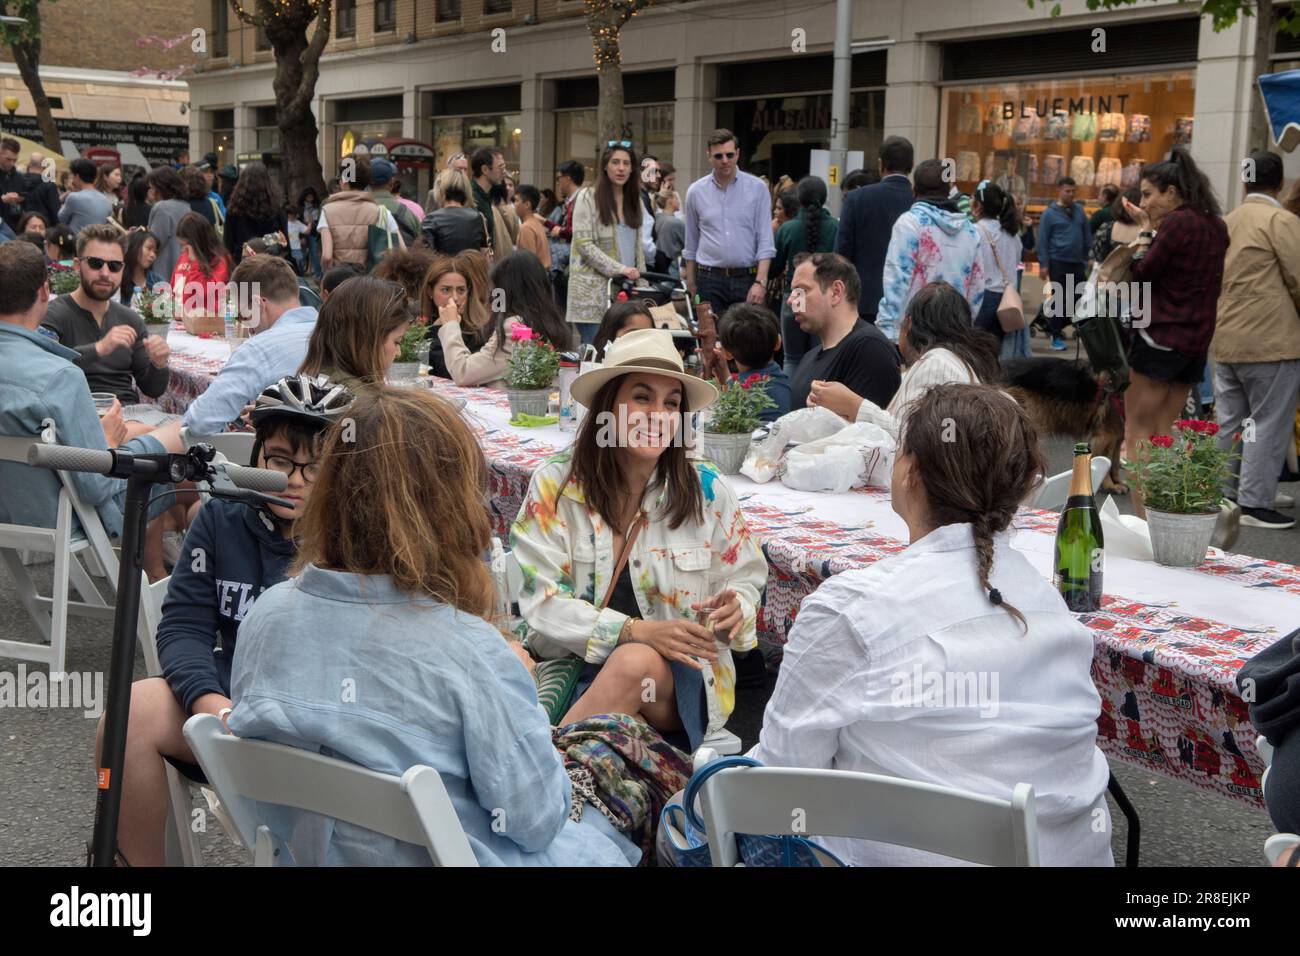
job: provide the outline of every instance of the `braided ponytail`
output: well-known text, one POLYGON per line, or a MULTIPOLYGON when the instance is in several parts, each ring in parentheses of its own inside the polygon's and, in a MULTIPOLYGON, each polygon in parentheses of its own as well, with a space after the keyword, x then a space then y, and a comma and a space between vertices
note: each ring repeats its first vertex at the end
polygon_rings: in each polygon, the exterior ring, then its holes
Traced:
POLYGON ((910 406, 898 452, 912 457, 924 489, 929 520, 937 526, 970 523, 976 553, 978 582, 993 602, 1015 618, 1027 634, 1028 626, 1023 614, 991 586, 996 535, 1009 527, 1019 505, 1039 482, 1045 467, 1033 424, 1019 404, 992 386, 951 384, 934 386, 910 406))
POLYGON ((827 215, 823 207, 827 198, 827 187, 819 177, 809 176, 800 180, 796 188, 799 204, 805 212, 805 247, 807 252, 814 253, 818 251, 817 246, 820 241, 822 221, 827 215))

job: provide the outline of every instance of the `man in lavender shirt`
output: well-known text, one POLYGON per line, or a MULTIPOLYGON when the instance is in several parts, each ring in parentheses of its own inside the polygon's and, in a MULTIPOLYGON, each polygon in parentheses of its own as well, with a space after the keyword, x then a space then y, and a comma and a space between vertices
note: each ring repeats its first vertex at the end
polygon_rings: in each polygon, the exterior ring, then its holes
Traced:
POLYGON ((775 252, 771 221, 771 198, 761 179, 739 170, 739 150, 735 135, 727 129, 717 129, 708 138, 708 155, 713 172, 690 185, 685 200, 686 239, 683 254, 686 264, 686 279, 689 292, 710 303, 714 315, 720 315, 732 304, 743 302, 761 305, 765 302, 769 263, 775 252))

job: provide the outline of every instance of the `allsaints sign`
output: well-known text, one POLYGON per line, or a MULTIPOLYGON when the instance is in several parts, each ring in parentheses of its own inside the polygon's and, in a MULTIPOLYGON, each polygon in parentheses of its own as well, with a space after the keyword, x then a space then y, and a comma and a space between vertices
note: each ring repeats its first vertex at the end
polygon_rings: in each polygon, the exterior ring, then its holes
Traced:
POLYGON ((1002 101, 1002 118, 1007 119, 1030 116, 1028 109, 1032 108, 1037 116, 1044 117, 1054 114, 1060 114, 1125 112, 1126 101, 1130 94, 1119 94, 1103 96, 1058 97, 1050 99, 1019 100, 1017 114, 1017 101, 1002 101), (1112 109, 1112 103, 1117 105, 1119 109, 1112 109))

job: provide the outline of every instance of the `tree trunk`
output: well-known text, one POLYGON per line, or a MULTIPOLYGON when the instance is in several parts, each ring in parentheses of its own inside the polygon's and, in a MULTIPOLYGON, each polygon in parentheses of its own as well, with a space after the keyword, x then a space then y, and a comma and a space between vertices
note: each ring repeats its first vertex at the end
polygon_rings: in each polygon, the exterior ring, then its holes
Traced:
MULTIPOLYGON (((597 157, 601 152, 605 143, 611 140, 620 140, 624 124, 624 90, 621 63, 613 61, 598 69, 599 95, 597 118, 597 157)), ((616 38, 613 45, 617 46, 616 38)))
POLYGON ((39 42, 28 41, 13 45, 11 49, 21 77, 33 100, 38 124, 41 130, 42 144, 53 154, 62 155, 61 139, 39 73, 40 46, 39 42))
POLYGON ((299 40, 276 49, 276 73, 273 85, 276 96, 282 167, 285 172, 288 198, 291 203, 308 187, 314 188, 322 198, 326 193, 318 147, 319 130, 311 105, 314 96, 316 64, 304 68, 303 59, 308 47, 305 34, 299 40), (308 82, 303 82, 308 71, 313 73, 308 82))
MULTIPOLYGON (((1257 77, 1270 72, 1270 57, 1272 53, 1276 28, 1273 0, 1256 0, 1256 34, 1254 46, 1253 75, 1257 77)), ((1251 87, 1249 139, 1247 145, 1248 151, 1268 148, 1272 140, 1262 100, 1256 81, 1252 80, 1251 87)))

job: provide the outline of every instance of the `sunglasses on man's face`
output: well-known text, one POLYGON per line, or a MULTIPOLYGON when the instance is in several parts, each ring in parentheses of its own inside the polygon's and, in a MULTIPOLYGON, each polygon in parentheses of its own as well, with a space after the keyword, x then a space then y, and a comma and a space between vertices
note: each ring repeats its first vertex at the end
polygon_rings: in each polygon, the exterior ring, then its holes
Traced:
POLYGON ((727 152, 720 152, 711 154, 714 161, 733 160, 738 154, 734 151, 727 152))
POLYGON ((106 260, 101 257, 87 257, 83 260, 93 271, 98 271, 107 266, 110 272, 115 274, 121 272, 124 267, 124 260, 106 260))

